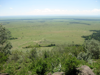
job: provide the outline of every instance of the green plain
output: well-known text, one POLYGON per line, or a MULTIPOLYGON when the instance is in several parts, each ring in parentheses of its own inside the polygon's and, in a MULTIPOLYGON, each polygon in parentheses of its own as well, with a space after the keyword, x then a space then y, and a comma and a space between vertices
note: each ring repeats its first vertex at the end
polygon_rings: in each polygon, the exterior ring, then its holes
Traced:
MULTIPOLYGON (((68 17, 70 18, 64 17, 50 17, 46 18, 45 16, 45 18, 41 17, 43 18, 35 17, 37 18, 32 17, 28 18, 24 17, 26 18, 22 17, 24 18, 6 18, 0 19, 0 23, 2 23, 5 28, 6 26, 6 29, 10 30, 12 35, 12 37, 17 38, 17 39, 10 40, 10 43, 11 41, 13 47, 12 50, 27 50, 22 48, 29 45, 35 45, 35 44, 40 42, 44 40, 46 40, 57 45, 58 44, 62 44, 66 43, 69 44, 73 42, 76 44, 83 44, 84 40, 85 39, 81 37, 84 36, 91 35, 93 32, 89 30, 100 30, 100 18, 92 17, 68 17)), ((39 48, 42 49, 49 49, 46 47, 44 48, 39 48)))

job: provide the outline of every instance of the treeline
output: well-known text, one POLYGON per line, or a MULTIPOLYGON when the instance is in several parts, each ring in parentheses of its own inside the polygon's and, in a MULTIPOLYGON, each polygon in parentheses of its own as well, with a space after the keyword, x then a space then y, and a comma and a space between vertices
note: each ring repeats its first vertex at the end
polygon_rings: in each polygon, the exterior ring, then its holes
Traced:
POLYGON ((88 36, 83 36, 81 37, 85 38, 85 40, 89 40, 94 39, 100 41, 100 30, 90 30, 93 31, 93 34, 92 34, 88 36))

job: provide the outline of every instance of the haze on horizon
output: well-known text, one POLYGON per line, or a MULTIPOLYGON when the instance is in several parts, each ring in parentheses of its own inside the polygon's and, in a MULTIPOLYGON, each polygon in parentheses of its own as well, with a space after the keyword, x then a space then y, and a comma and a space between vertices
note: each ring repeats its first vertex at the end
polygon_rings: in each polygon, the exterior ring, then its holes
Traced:
POLYGON ((70 15, 74 16, 72 15, 77 16, 75 15, 80 16, 100 16, 100 0, 0 0, 0 16, 17 16, 32 15, 36 15, 34 16, 41 15, 65 15, 72 16, 70 15))

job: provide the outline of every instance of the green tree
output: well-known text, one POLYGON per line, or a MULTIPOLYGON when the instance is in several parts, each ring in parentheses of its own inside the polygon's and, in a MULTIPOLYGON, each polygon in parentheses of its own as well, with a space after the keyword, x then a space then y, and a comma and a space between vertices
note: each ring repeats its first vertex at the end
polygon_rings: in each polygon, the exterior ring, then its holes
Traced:
POLYGON ((11 35, 11 32, 4 27, 0 24, 0 52, 6 54, 4 55, 10 54, 10 50, 12 47, 11 43, 7 40, 10 39, 11 35))
POLYGON ((99 59, 100 55, 100 42, 94 39, 90 39, 92 40, 86 40, 84 44, 84 48, 86 49, 84 49, 86 53, 90 54, 92 57, 92 58, 97 59, 99 59))

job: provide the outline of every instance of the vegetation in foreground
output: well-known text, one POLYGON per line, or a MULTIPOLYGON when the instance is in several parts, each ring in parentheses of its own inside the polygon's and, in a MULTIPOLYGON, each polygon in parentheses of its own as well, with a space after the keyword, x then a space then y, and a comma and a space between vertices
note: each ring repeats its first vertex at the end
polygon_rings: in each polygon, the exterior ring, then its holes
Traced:
POLYGON ((27 53, 23 53, 20 51, 10 51, 11 47, 12 47, 8 40, 10 38, 8 33, 10 32, 4 28, 0 24, 0 72, 3 73, 7 73, 11 75, 30 75, 36 74, 41 75, 46 75, 47 73, 62 72, 62 71, 65 72, 66 75, 75 75, 77 71, 76 68, 82 65, 88 65, 92 70, 93 68, 96 75, 100 75, 100 43, 99 41, 93 39, 91 40, 86 40, 83 45, 78 45, 72 44, 68 45, 68 44, 59 45, 55 45, 52 50, 40 51, 38 51, 38 47, 40 46, 36 46, 30 51, 25 52, 27 53))

